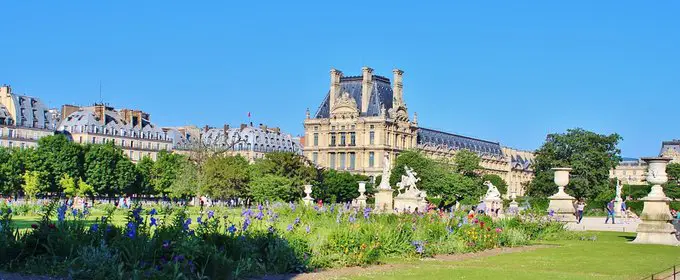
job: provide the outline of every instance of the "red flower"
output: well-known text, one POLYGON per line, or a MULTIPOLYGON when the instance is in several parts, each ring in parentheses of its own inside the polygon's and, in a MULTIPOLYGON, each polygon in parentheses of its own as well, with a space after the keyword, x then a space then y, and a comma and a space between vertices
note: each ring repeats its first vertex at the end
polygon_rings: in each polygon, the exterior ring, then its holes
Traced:
POLYGON ((486 231, 490 231, 491 230, 490 227, 485 228, 488 230, 486 231))
POLYGON ((55 229, 56 228, 55 224, 51 223, 47 226, 51 229, 55 229))
POLYGON ((480 228, 483 228, 485 224, 483 221, 480 221, 480 228))
POLYGON ((37 229, 38 227, 38 225, 37 224, 33 224, 30 226, 34 229, 37 229))

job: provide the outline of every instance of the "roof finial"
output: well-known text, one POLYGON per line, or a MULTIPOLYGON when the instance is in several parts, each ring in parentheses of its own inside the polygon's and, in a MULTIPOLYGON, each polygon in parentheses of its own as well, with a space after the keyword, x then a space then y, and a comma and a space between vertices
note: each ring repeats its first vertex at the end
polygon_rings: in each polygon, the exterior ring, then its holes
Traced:
POLYGON ((310 119, 310 111, 308 107, 306 110, 306 119, 310 119))

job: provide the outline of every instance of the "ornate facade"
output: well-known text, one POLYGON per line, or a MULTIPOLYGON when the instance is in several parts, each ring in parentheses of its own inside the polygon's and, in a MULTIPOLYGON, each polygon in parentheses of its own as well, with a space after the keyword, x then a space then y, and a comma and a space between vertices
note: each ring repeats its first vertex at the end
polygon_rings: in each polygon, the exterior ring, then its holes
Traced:
POLYGON ((667 157, 672 159, 671 163, 680 163, 680 140, 676 139, 675 139, 671 141, 664 141, 662 142, 662 146, 660 154, 662 156, 667 157))
POLYGON ((206 126, 204 129, 199 131, 198 128, 188 129, 186 127, 171 129, 178 132, 179 137, 175 138, 177 142, 175 146, 176 151, 181 153, 188 154, 199 145, 212 152, 225 152, 232 155, 240 155, 252 162, 257 159, 263 158, 266 153, 278 151, 290 152, 302 154, 302 149, 300 143, 300 139, 289 134, 284 133, 277 127, 267 127, 265 124, 258 127, 241 123, 240 127, 231 127, 227 124, 222 128, 215 128, 206 126))
POLYGON ((403 71, 397 69, 393 70, 393 85, 388 78, 372 74, 374 69, 363 67, 361 76, 351 76, 345 77, 341 71, 332 68, 330 75, 330 89, 316 113, 312 116, 308 110, 304 124, 305 132, 304 155, 321 167, 354 172, 371 176, 380 175, 383 167, 383 158, 386 153, 392 160, 402 151, 415 148, 434 158, 452 158, 457 151, 464 149, 473 151, 480 156, 483 172, 501 176, 509 185, 509 192, 516 192, 518 196, 524 194, 522 185, 533 179, 533 153, 506 148, 502 148, 498 142, 488 141, 420 127, 415 113, 410 118, 403 95, 403 71))
POLYGON ((0 86, 0 146, 5 147, 14 147, 23 148, 36 146, 39 138, 50 135, 53 135, 58 121, 58 115, 57 110, 47 108, 38 98, 20 95, 13 93, 11 87, 7 85, 0 86))
POLYGON ((168 151, 172 150, 173 140, 164 130, 150 122, 150 115, 139 110, 122 109, 118 110, 103 104, 97 104, 87 107, 68 105, 62 106, 62 119, 56 131, 67 135, 72 141, 82 144, 106 143, 111 142, 121 148, 125 154, 135 163, 145 157, 155 160, 159 151, 164 150, 168 151))
POLYGON ((639 159, 631 158, 623 158, 622 160, 614 169, 610 170, 610 178, 614 178, 620 180, 622 184, 641 185, 647 184, 645 177, 647 169, 647 164, 643 161, 639 159))

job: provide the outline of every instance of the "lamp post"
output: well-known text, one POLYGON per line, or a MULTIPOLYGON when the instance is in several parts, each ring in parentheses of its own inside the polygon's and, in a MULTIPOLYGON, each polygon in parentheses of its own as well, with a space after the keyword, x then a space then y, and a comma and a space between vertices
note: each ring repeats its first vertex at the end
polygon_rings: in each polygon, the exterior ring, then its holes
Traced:
POLYGON ((670 199, 665 194, 661 185, 667 182, 668 178, 665 170, 670 158, 656 157, 641 158, 648 164, 648 170, 646 180, 653 185, 649 194, 645 197, 641 199, 644 203, 643 211, 640 217, 643 222, 637 226, 637 235, 635 239, 632 243, 647 244, 656 244, 680 246, 680 241, 674 236, 675 230, 673 226, 670 222, 672 219, 669 208, 670 199))
POLYGON ((555 217, 560 221, 567 222, 576 222, 576 219, 574 205, 575 198, 569 195, 564 191, 565 187, 569 182, 569 174, 572 169, 570 168, 552 168, 554 171, 554 182, 558 187, 558 192, 552 196, 549 197, 550 201, 548 211, 554 213, 555 217))

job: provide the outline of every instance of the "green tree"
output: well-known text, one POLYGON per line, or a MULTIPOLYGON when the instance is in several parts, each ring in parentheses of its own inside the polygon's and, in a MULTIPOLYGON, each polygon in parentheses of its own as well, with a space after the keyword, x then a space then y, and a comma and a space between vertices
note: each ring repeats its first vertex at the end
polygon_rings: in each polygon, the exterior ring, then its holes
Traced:
POLYGON ((196 195, 199 188, 199 179, 197 167, 194 163, 186 159, 181 161, 179 170, 178 171, 179 176, 177 176, 170 186, 168 190, 169 196, 173 198, 187 198, 192 197, 196 195))
POLYGON ((499 191, 502 195, 507 194, 507 184, 503 178, 502 179, 499 175, 493 174, 486 174, 482 176, 482 182, 487 181, 491 182, 494 186, 496 186, 499 191))
POLYGON ((81 196, 87 196, 92 197, 95 195, 95 191, 93 187, 85 182, 82 178, 79 178, 78 185, 78 195, 81 196))
POLYGON ((35 153, 37 160, 30 170, 40 171, 45 173, 43 180, 48 183, 50 191, 57 191, 58 187, 58 182, 63 174, 67 174, 74 179, 82 176, 84 164, 84 153, 81 145, 71 142, 64 134, 57 134, 40 138, 35 153))
POLYGON ((247 194, 246 190, 249 179, 249 163, 245 158, 239 155, 234 156, 224 155, 214 155, 205 162, 203 168, 201 192, 213 198, 226 198, 243 196, 247 194))
POLYGON ((672 181, 676 181, 676 182, 680 181, 680 163, 669 163, 666 168, 666 171, 669 178, 669 182, 672 181))
MULTIPOLYGON (((345 172, 333 170, 325 170, 322 174, 322 180, 313 190, 312 197, 329 202, 347 202, 359 197, 358 188, 358 181, 370 181, 367 176, 350 174, 350 172, 345 172)), ((367 194, 373 192, 368 183, 366 193, 367 194)))
POLYGON ((248 186, 248 191, 253 200, 261 203, 267 201, 294 201, 301 198, 297 190, 296 186, 294 186, 292 179, 272 174, 264 174, 266 175, 252 178, 252 180, 248 186))
POLYGON ((171 186, 178 176, 184 156, 177 154, 170 153, 165 151, 162 151, 157 154, 157 159, 153 167, 153 175, 152 182, 155 192, 161 194, 167 194, 171 186))
POLYGON ((143 194, 153 195, 157 194, 156 190, 154 189, 153 182, 154 177, 155 179, 154 168, 154 161, 150 158, 145 156, 136 164, 137 172, 139 176, 138 193, 143 194))
POLYGON ((64 193, 67 197, 74 197, 78 195, 78 190, 75 179, 73 178, 68 174, 63 174, 59 181, 59 184, 61 188, 60 191, 64 193))
POLYGON ((481 169, 480 164, 480 157, 475 153, 471 151, 467 150, 461 150, 455 153, 454 160, 454 170, 459 173, 465 176, 470 177, 478 177, 476 172, 481 169))
POLYGON ((38 171, 27 171, 23 176, 24 181, 23 188, 24 193, 30 200, 34 200, 37 194, 46 189, 46 186, 41 184, 45 181, 41 179, 46 176, 46 174, 38 171))
POLYGON ((566 190, 577 198, 594 198, 601 192, 609 187, 609 171, 620 162, 620 151, 617 147, 618 142, 622 139, 618 134, 603 135, 577 128, 568 130, 564 133, 549 134, 544 144, 536 151, 536 155, 534 168, 535 172, 535 178, 529 186, 527 193, 532 196, 545 197, 553 194, 558 190, 553 181, 554 172, 550 168, 559 167, 572 167, 570 183, 566 190))
POLYGON ((310 161, 303 156, 290 152, 272 152, 266 154, 265 158, 256 160, 251 169, 252 176, 262 176, 266 174, 271 174, 288 178, 292 180, 295 186, 301 186, 305 184, 317 184, 320 175, 318 171, 310 161))
POLYGON ((141 194, 139 177, 138 171, 135 165, 126 157, 122 156, 117 159, 115 174, 116 174, 116 187, 115 192, 121 194, 119 193, 136 194, 141 194))
POLYGON ((123 158, 122 151, 111 143, 105 144, 95 144, 89 146, 85 155, 85 181, 94 188, 94 192, 101 195, 111 195, 119 193, 119 189, 114 186, 118 186, 118 177, 116 173, 116 167, 119 160, 123 158))
POLYGON ((18 149, 12 149, 0 147, 0 194, 16 194, 22 190, 23 179, 23 175, 26 169, 27 156, 34 151, 31 149, 26 149, 22 150, 18 149))

